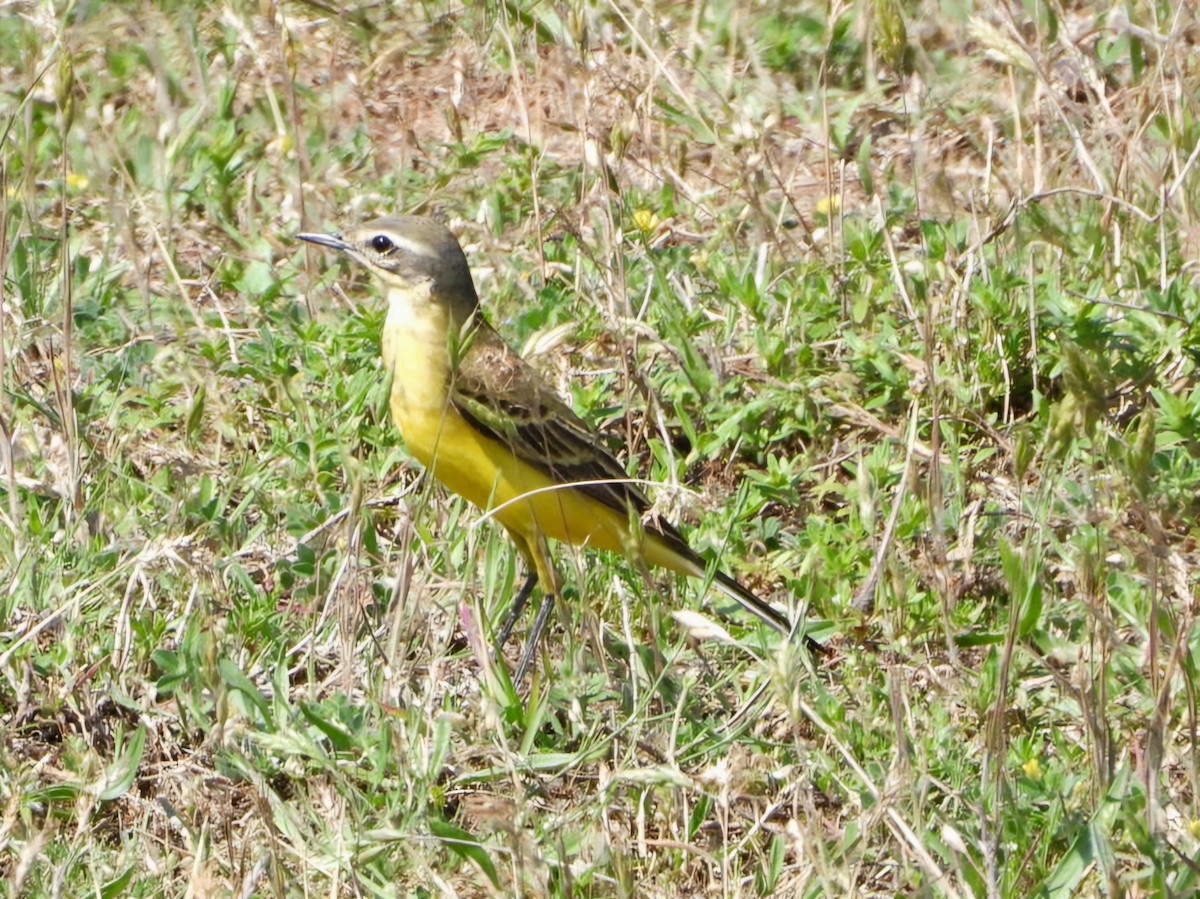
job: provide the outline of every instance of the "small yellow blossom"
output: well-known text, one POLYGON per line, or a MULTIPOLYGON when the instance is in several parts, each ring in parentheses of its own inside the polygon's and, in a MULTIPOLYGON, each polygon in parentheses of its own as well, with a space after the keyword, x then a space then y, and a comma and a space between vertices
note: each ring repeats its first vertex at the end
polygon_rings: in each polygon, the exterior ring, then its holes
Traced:
POLYGON ((840 208, 841 202, 840 195, 829 195, 819 200, 815 207, 815 212, 828 218, 836 215, 840 208))
POLYGON ((641 231, 646 234, 651 234, 660 226, 661 220, 656 213, 648 209, 643 208, 635 211, 632 216, 634 225, 641 231))
POLYGON ((292 150, 293 144, 292 135, 285 133, 276 136, 267 146, 266 150, 269 156, 285 156, 292 150))
POLYGON ((87 188, 90 182, 88 177, 84 174, 74 172, 66 174, 66 185, 73 190, 83 190, 87 188))
POLYGON ((1041 778, 1042 772, 1039 761, 1036 757, 1031 757, 1022 764, 1022 769, 1027 776, 1032 779, 1037 780, 1041 778))

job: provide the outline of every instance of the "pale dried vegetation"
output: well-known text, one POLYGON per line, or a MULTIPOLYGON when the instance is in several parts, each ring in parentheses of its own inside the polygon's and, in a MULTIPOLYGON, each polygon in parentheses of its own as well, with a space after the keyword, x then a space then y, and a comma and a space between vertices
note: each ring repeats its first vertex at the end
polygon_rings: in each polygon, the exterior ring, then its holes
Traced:
POLYGON ((1115 317, 1173 289, 1181 298, 1159 324, 1196 312, 1196 174, 1200 25, 1188 3, 1055 8, 1053 30, 1017 3, 974 11, 907 3, 904 62, 878 41, 892 0, 804 14, 857 24, 808 36, 770 4, 433 4, 350 10, 314 2, 167 11, 145 3, 68 13, 17 2, 24 42, 0 51, 2 103, 0 493, 5 605, 0 650, 0 871, 15 891, 215 895, 951 895, 1156 893, 1158 883, 1195 883, 1197 834, 1194 684, 1195 504, 1166 493, 1169 473, 1144 461, 1171 443, 1144 410, 1195 390, 1191 345, 1167 339, 1141 374, 1085 347, 1041 356, 1065 331, 1037 326, 1043 273, 1061 267, 1061 295, 1091 295, 1115 317), (505 542, 406 468, 378 401, 367 284, 290 236, 392 208, 444 216, 461 233, 495 319, 560 385, 629 412, 600 422, 638 458, 688 453, 680 409, 706 428, 763 398, 779 397, 762 418, 813 415, 765 450, 741 436, 661 479, 672 518, 734 529, 739 482, 756 473, 773 487, 756 515, 779 526, 745 535, 746 584, 785 603, 789 590, 833 625, 826 659, 680 637, 668 607, 698 604, 695 593, 564 551, 566 579, 595 600, 555 634, 532 698, 518 700, 487 659, 485 619, 520 577, 505 542), (721 290, 743 282, 774 298, 819 282, 839 323, 801 323, 800 298, 761 314, 721 290), (692 373, 694 350, 714 377, 719 408, 661 378, 671 368, 692 373), (704 323, 686 351, 647 307, 670 300, 704 323), (761 347, 796 326, 782 377, 761 347), (983 315, 979 285, 996 283, 994 302, 1028 316, 983 315), (1062 803, 1037 836, 1013 820, 1062 803), (1071 226, 1087 219, 1104 239, 1083 249, 1071 226), (1072 766, 1026 806, 1070 746, 1072 766), (777 484, 766 469, 773 459, 804 462, 777 484), (1074 815, 1103 850, 1084 851, 1074 815), (47 149, 68 125, 67 158, 47 149), (1115 825, 1117 802, 1142 802, 1115 825), (1140 58, 1109 52, 1134 39, 1140 58))

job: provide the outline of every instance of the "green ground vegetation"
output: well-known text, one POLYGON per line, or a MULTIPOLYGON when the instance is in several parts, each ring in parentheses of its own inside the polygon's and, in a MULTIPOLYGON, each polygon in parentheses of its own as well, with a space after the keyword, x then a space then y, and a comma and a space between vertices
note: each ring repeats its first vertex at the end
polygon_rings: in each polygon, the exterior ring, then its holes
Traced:
POLYGON ((1186 0, 986 4, 859 0, 847 4, 542 0, 459 3, 21 2, 0 13, 0 874, 12 895, 683 896, 958 896, 1191 895, 1200 883, 1196 678, 1200 383, 1195 323, 1200 317, 1200 21, 1186 0), (492 321, 595 425, 696 547, 810 626, 827 651, 810 658, 694 583, 576 549, 557 553, 569 587, 532 682, 516 689, 486 647, 524 572, 498 528, 421 476, 389 423, 377 345, 383 310, 364 274, 293 236, 391 211, 438 215, 462 237, 492 321))

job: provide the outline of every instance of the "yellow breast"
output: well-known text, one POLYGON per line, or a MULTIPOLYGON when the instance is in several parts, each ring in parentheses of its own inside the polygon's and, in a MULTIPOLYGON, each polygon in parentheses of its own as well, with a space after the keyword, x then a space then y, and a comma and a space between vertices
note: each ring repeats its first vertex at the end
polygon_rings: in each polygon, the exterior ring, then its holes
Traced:
MULTIPOLYGON (((483 510, 494 510, 494 518, 511 531, 535 541, 537 536, 632 555, 640 553, 626 513, 605 506, 579 490, 556 483, 544 470, 517 457, 507 445, 475 429, 450 402, 451 367, 449 321, 445 308, 431 300, 428 288, 403 289, 392 287, 389 291, 389 308, 382 340, 383 362, 393 375, 390 403, 392 416, 410 453, 447 488, 483 510)), ((657 544, 661 542, 652 538, 639 545, 647 562, 677 569, 679 561, 657 544)))

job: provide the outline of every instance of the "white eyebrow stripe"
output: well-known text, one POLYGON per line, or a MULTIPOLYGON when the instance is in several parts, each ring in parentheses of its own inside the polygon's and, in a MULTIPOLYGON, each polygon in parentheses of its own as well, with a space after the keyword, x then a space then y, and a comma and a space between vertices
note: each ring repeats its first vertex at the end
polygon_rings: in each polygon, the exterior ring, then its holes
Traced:
POLYGON ((423 256, 427 258, 434 259, 438 259, 438 254, 435 249, 423 242, 415 241, 393 232, 378 232, 384 234, 398 248, 414 255, 423 256))

